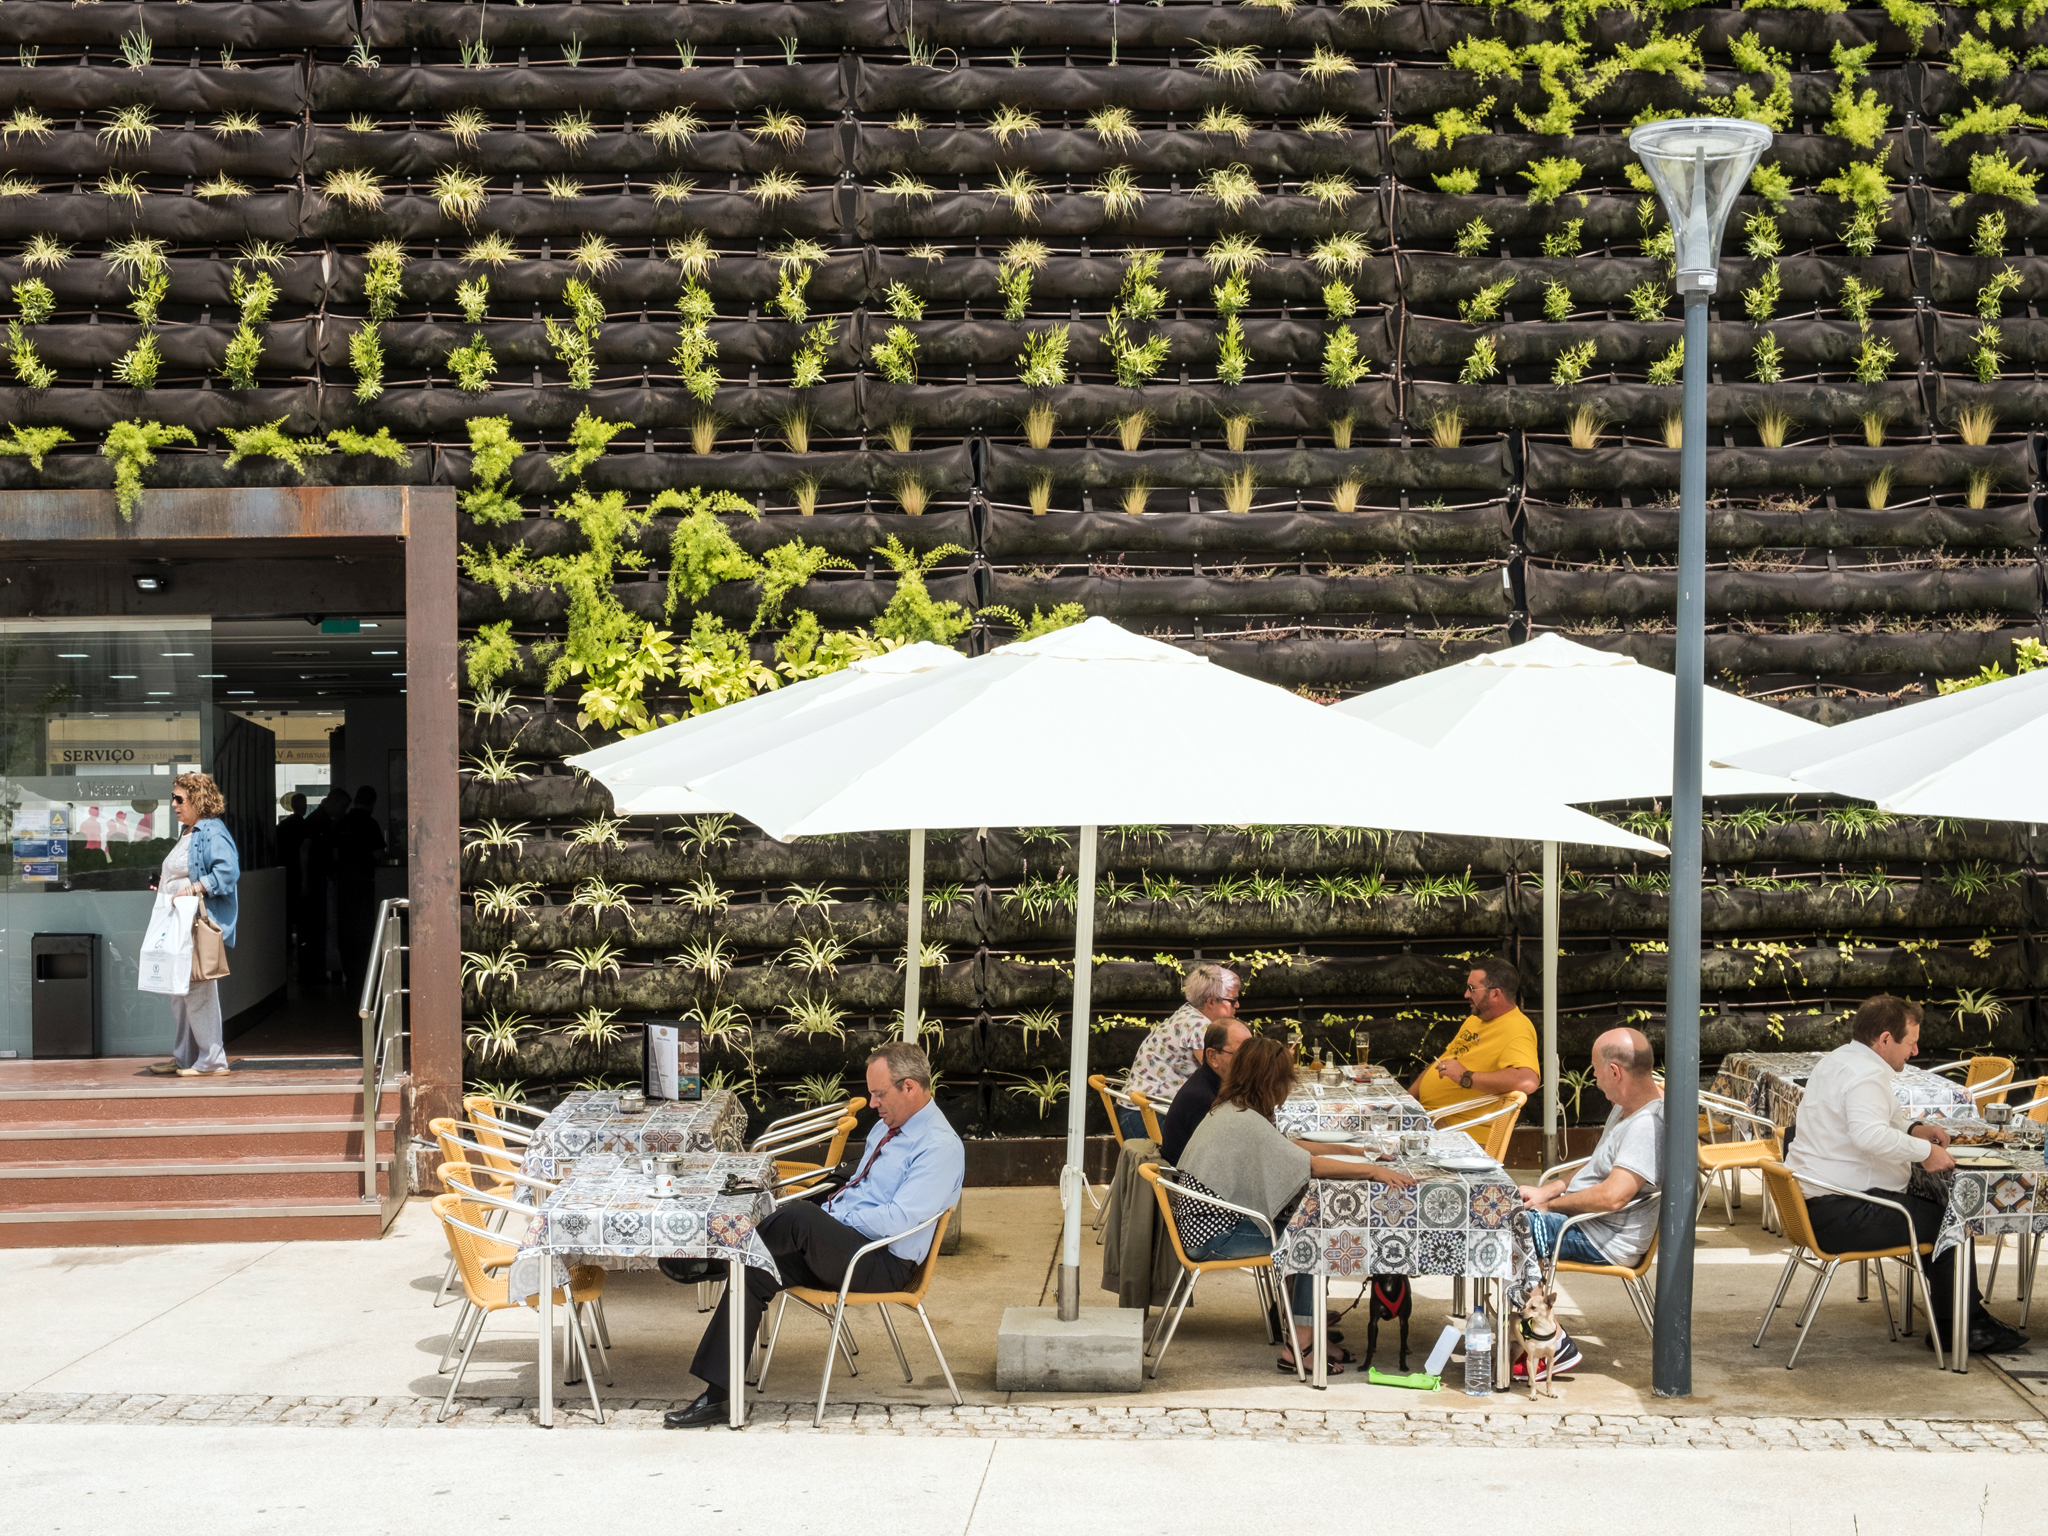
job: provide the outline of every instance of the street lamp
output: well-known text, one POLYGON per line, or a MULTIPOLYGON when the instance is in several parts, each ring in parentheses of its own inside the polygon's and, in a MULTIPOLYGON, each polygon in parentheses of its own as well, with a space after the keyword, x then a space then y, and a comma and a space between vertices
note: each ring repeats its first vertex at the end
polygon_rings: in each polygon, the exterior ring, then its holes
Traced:
POLYGON ((1654 181, 1674 233, 1677 287, 1684 301, 1683 381, 1674 745, 1665 1061, 1665 1177, 1661 1206, 1652 1389, 1660 1398, 1691 1395, 1691 1326, 1699 1066, 1702 718, 1705 560, 1704 511, 1709 296, 1715 291, 1721 241, 1735 200, 1773 135, 1754 121, 1709 118, 1664 120, 1636 128, 1628 141, 1654 181))

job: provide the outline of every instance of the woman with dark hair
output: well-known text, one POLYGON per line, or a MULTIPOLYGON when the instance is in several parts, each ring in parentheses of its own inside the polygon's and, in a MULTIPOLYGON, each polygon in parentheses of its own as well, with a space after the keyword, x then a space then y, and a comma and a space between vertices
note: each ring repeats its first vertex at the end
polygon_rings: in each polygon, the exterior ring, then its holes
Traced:
MULTIPOLYGON (((201 895, 208 916, 221 928, 226 946, 235 945, 239 864, 235 841, 221 818, 226 802, 214 779, 203 773, 184 773, 175 778, 170 804, 183 833, 162 864, 157 887, 163 896, 201 895)), ((193 981, 187 993, 170 997, 177 1031, 173 1061, 151 1064, 153 1074, 189 1077, 230 1073, 223 1047, 223 1027, 217 981, 193 981)))
MULTIPOLYGON (((1240 1046, 1212 1109, 1191 1138, 1180 1160, 1178 1181, 1190 1189, 1266 1215, 1278 1233, 1312 1178, 1368 1180, 1407 1187, 1417 1181, 1402 1170, 1321 1155, 1306 1145, 1289 1140, 1275 1125, 1274 1113, 1293 1089, 1296 1073, 1292 1048, 1279 1042, 1255 1037, 1240 1046)), ((1200 1202, 1176 1198, 1175 1216, 1188 1257, 1197 1261, 1245 1257, 1272 1251, 1272 1241, 1257 1221, 1200 1202)), ((1315 1318, 1313 1277, 1300 1273, 1291 1280, 1291 1309, 1295 1351, 1312 1345, 1315 1318)), ((1278 1367, 1287 1373, 1295 1370, 1295 1353, 1283 1347, 1278 1367)), ((1335 1349, 1330 1358, 1333 1372, 1352 1359, 1348 1351, 1335 1349)))

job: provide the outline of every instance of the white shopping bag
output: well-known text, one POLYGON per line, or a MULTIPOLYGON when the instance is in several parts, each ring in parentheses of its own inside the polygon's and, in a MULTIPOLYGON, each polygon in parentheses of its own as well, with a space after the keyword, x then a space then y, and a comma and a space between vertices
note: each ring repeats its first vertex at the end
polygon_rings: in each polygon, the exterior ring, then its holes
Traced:
POLYGON ((193 941, 192 930, 200 900, 198 896, 167 897, 159 893, 139 957, 139 990, 146 993, 184 996, 190 989, 193 941))

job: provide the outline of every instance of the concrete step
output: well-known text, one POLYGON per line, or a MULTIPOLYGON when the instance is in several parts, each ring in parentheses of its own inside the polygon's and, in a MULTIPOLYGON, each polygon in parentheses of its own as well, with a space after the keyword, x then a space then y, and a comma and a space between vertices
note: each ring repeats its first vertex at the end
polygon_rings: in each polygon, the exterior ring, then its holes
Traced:
MULTIPOLYGON (((110 1157, 168 1160, 255 1156, 282 1158, 347 1160, 360 1157, 362 1126, 354 1117, 323 1119, 239 1117, 209 1123, 151 1119, 120 1123, 39 1122, 0 1126, 0 1178, 10 1166, 110 1157)), ((384 1156, 391 1151, 397 1121, 387 1117, 378 1122, 377 1149, 384 1156)))
POLYGON ((198 1243, 377 1239, 383 1232, 383 1210, 379 1203, 356 1200, 314 1201, 280 1197, 230 1201, 186 1201, 172 1207, 145 1201, 107 1199, 42 1202, 0 1209, 0 1248, 95 1246, 145 1246, 198 1243))
MULTIPOLYGON (((0 1169, 0 1209, 15 1210, 77 1202, 127 1201, 172 1207, 242 1199, 277 1200, 338 1204, 361 1196, 362 1166, 331 1158, 295 1159, 248 1156, 183 1159, 121 1157, 10 1165, 0 1169)), ((389 1157, 380 1159, 379 1195, 388 1194, 389 1157)))
MULTIPOLYGON (((196 1122, 255 1117, 306 1120, 330 1120, 361 1116, 361 1084, 245 1085, 226 1079, 163 1079, 115 1088, 12 1088, 0 1076, 0 1128, 44 1124, 129 1123, 138 1120, 196 1122)), ((399 1093, 387 1088, 379 1097, 380 1118, 394 1118, 399 1110, 399 1093)))

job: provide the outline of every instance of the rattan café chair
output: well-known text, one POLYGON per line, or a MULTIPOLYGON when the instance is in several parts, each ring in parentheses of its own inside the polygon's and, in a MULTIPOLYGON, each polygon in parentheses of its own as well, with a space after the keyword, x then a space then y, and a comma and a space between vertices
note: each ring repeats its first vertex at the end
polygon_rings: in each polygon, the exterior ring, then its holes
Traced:
POLYGON ((1528 1095, 1519 1091, 1513 1091, 1504 1095, 1447 1107, 1434 1113, 1439 1130, 1459 1130, 1467 1134, 1492 1161, 1504 1164, 1522 1108, 1527 1104, 1528 1095), (1478 1113, 1463 1115, 1459 1112, 1476 1109, 1478 1113))
MULTIPOLYGON (((1147 1340, 1146 1351, 1153 1359, 1148 1374, 1155 1379, 1200 1276, 1211 1271, 1238 1270, 1250 1272, 1260 1296, 1270 1344, 1280 1342, 1275 1327, 1275 1316, 1291 1316, 1291 1309, 1279 1307, 1270 1252, 1243 1257, 1198 1261, 1190 1258, 1181 1237, 1171 1196, 1196 1203, 1216 1207, 1256 1220, 1277 1246, 1271 1221, 1260 1213, 1187 1188, 1164 1175, 1172 1172, 1152 1163, 1140 1166, 1139 1175, 1152 1185, 1161 1215, 1182 1269, 1147 1340)), ((1304 1352, 1290 1333, 1289 1346, 1294 1356, 1298 1380, 1307 1381, 1302 1359, 1304 1352)))
MULTIPOLYGON (((1553 1288, 1558 1273, 1614 1278, 1621 1282, 1641 1324, 1654 1340, 1654 1299, 1647 1280, 1656 1255, 1659 1234, 1655 1232, 1642 1258, 1633 1266, 1589 1263, 1559 1258, 1565 1236, 1578 1224, 1602 1216, 1617 1215, 1660 1202, 1660 1192, 1640 1196, 1612 1212, 1587 1212, 1567 1218, 1549 1255, 1538 1255, 1543 1264, 1546 1289, 1553 1288)), ((1543 1171, 1538 1181, 1540 1185, 1591 1160, 1590 1155, 1543 1171)))
MULTIPOLYGON (((1911 1226, 1904 1207, 1894 1201, 1795 1175, 1781 1162, 1764 1163, 1762 1171, 1767 1191, 1776 1207, 1784 1233, 1792 1244, 1784 1271, 1763 1316, 1752 1347, 1760 1347, 1766 1331, 1784 1297, 1795 1271, 1803 1266, 1819 1272, 1797 1322, 1798 1339, 1785 1368, 1792 1369, 1833 1276, 1844 1262, 1878 1260, 1876 1268, 1890 1336, 1896 1342, 1900 1335, 1881 1261, 1889 1259, 1900 1263, 1905 1337, 1911 1337, 1915 1278, 1923 1298, 1931 1298, 1920 1256, 1932 1253, 1932 1244, 1903 1244, 1876 1250, 1831 1253, 1821 1248, 1812 1230, 1803 1181, 1835 1194, 1894 1210, 1911 1226)), ((1937 1369, 1946 1369, 1939 1333, 1930 1315, 1937 1369)))

